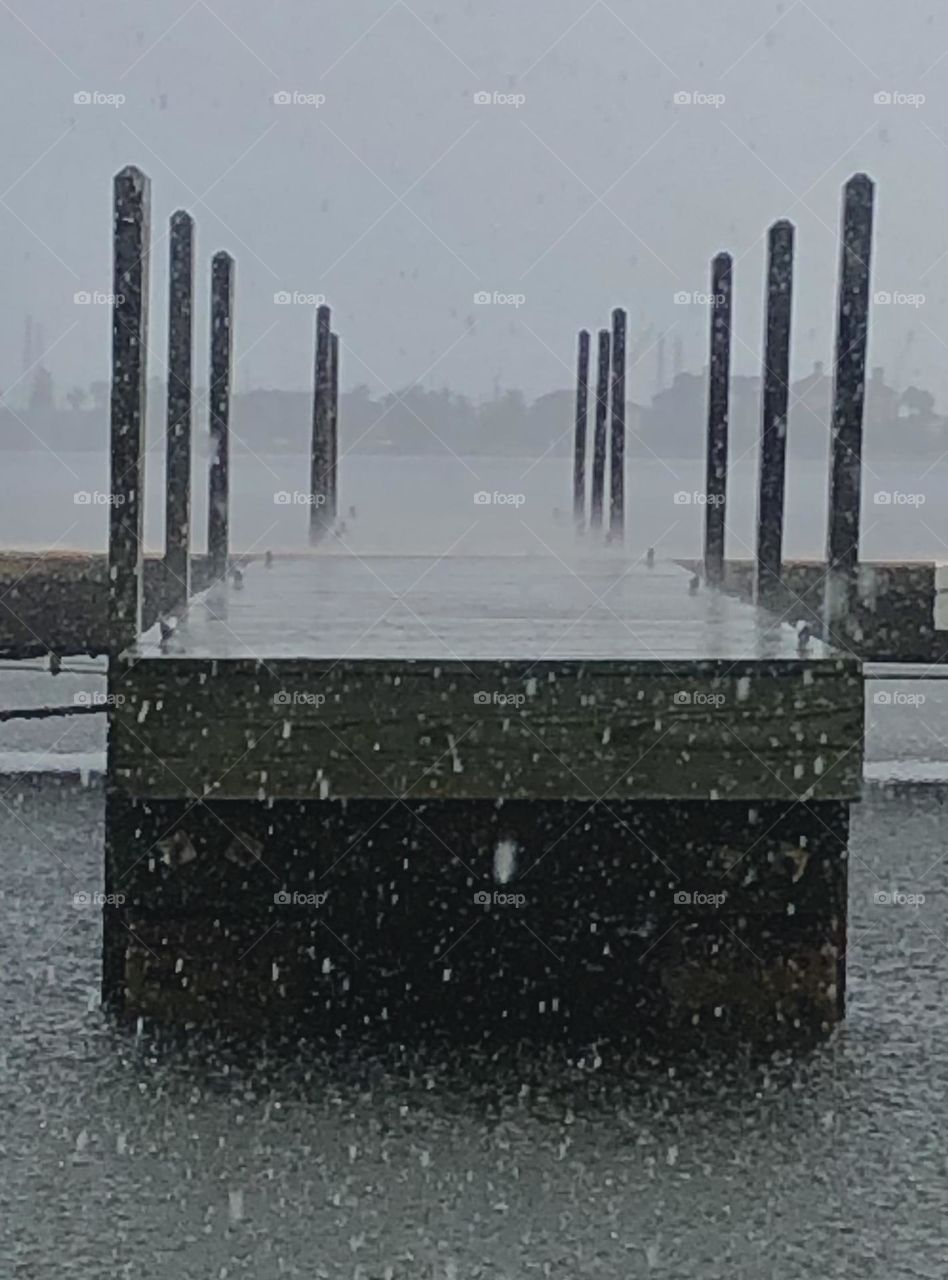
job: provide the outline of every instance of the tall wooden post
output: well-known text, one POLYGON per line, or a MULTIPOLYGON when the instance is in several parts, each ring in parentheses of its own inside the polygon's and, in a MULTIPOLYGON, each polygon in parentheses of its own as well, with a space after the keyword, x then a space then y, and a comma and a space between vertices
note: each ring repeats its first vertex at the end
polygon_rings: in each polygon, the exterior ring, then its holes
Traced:
POLYGON ((110 460, 108 641, 112 657, 136 642, 142 626, 144 466, 144 436, 147 378, 147 336, 150 236, 150 179, 137 168, 128 166, 115 175, 113 193, 113 278, 112 371, 110 418, 110 460))
POLYGON ((106 802, 106 823, 102 949, 102 996, 107 1008, 120 1005, 124 989, 126 928, 120 923, 122 910, 113 897, 122 890, 117 867, 132 838, 131 823, 123 827, 118 817, 123 805, 114 767, 115 733, 111 726, 124 693, 120 654, 137 641, 142 625, 143 573, 144 440, 146 408, 150 242, 150 180, 136 167, 126 167, 115 176, 113 190, 113 276, 112 373, 110 413, 110 470, 108 606, 108 689, 110 694, 106 802))
POLYGON ((318 541, 328 524, 332 455, 331 424, 331 311, 327 305, 321 305, 317 311, 313 412, 311 445, 310 518, 310 543, 318 541))
POLYGON ((602 328, 598 335, 598 360, 591 502, 590 513, 590 528, 596 530, 602 527, 606 455, 606 437, 609 396, 610 360, 610 331, 602 328))
POLYGON ((331 489, 330 518, 335 521, 338 511, 338 493, 339 483, 338 460, 339 373, 339 343, 338 334, 331 332, 330 338, 331 427, 330 440, 330 469, 331 489))
POLYGON ((866 174, 856 174, 845 185, 842 221, 834 379, 827 547, 827 567, 824 598, 824 636, 844 644, 851 633, 851 623, 858 592, 863 415, 867 351, 874 185, 866 174))
POLYGON ((579 531, 583 528, 585 520, 586 461, 587 439, 589 359, 590 349, 590 333, 582 329, 579 334, 576 395, 573 473, 573 512, 574 522, 579 531))
POLYGON ((186 211, 180 210, 172 215, 170 222, 167 421, 166 442, 165 571, 166 607, 173 612, 186 608, 190 593, 191 455, 194 237, 194 221, 186 211))
POLYGON ((705 502, 704 578, 711 585, 721 584, 724 575, 728 441, 729 387, 731 335, 732 260, 730 254, 722 253, 713 258, 711 278, 711 321, 705 502))
POLYGON ((211 305, 210 427, 211 455, 209 478, 208 523, 208 552, 212 576, 219 577, 226 574, 229 554, 229 440, 232 357, 234 282, 235 263, 228 253, 221 251, 214 255, 212 262, 211 305))
POLYGON ((758 488, 757 539, 755 578, 755 599, 759 604, 778 603, 783 576, 782 569, 785 492, 785 468, 788 414, 794 243, 794 225, 786 219, 773 223, 769 231, 765 346, 762 382, 763 392, 758 488))
POLYGON ((626 403, 626 337, 627 319, 626 312, 620 308, 615 308, 612 318, 612 348, 610 502, 609 541, 621 541, 624 535, 624 491, 625 469, 626 403))

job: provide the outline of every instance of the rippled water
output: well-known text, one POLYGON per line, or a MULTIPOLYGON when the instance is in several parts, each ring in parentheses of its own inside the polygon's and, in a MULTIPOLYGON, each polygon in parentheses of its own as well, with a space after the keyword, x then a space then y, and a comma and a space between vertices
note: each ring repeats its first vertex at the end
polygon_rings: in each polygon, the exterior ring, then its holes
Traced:
POLYGON ((767 1064, 734 1060, 619 1063, 592 1047, 578 1063, 532 1050, 469 1058, 422 1044, 378 1058, 352 1045, 331 1055, 307 1046, 216 1046, 207 1040, 161 1044, 107 1024, 97 1007, 100 930, 96 918, 71 907, 72 892, 101 883, 102 792, 46 781, 31 791, 9 781, 0 811, 0 946, 4 978, 0 988, 0 1276, 190 1280, 245 1276, 361 1278, 656 1277, 751 1280, 827 1277, 939 1277, 945 1275, 948 1165, 943 1126, 948 1108, 948 1018, 946 1008, 944 789, 871 793, 855 813, 852 853, 848 1023, 811 1056, 767 1064), (926 895, 918 908, 878 905, 872 894, 892 888, 926 895))

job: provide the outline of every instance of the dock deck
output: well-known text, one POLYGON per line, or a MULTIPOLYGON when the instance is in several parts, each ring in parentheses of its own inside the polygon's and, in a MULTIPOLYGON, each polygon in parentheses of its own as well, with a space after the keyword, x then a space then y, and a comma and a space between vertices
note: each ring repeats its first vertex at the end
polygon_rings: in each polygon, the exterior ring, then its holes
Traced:
POLYGON ((111 692, 122 695, 113 717, 115 777, 136 794, 328 799, 403 796, 554 798, 594 796, 608 787, 615 798, 844 798, 858 793, 862 705, 859 663, 814 641, 801 653, 794 629, 722 593, 690 590, 689 576, 674 565, 641 566, 607 556, 569 564, 552 557, 421 559, 317 555, 248 566, 240 589, 230 580, 193 602, 186 620, 166 643, 154 630, 120 657, 111 692))
MULTIPOLYGON (((418 557, 319 554, 276 559, 269 570, 257 561, 246 570, 242 591, 230 583, 193 601, 186 620, 170 644, 162 648, 156 626, 128 654, 129 659, 273 659, 532 660, 545 659, 673 662, 720 659, 734 662, 800 659, 794 628, 776 623, 772 615, 714 591, 689 592, 689 575, 673 563, 657 563, 652 570, 625 557, 603 555, 570 561, 552 556, 474 556, 418 557)), ((807 662, 837 662, 826 647, 814 640, 806 649, 807 662)))

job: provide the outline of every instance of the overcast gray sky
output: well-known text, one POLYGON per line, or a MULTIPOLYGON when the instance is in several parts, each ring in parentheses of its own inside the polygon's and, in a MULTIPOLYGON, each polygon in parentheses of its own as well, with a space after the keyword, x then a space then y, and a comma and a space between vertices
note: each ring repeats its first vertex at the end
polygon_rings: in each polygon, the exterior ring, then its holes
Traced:
MULTIPOLYGON (((213 250, 226 247, 237 258, 237 386, 307 387, 312 357, 312 309, 273 302, 280 291, 327 295, 345 344, 342 385, 450 387, 473 396, 489 393, 495 381, 533 395, 569 384, 576 328, 604 324, 613 305, 629 308, 633 335, 664 329, 682 334, 687 367, 704 362, 705 306, 675 304, 676 292, 706 293, 709 258, 722 248, 735 254, 736 369, 757 372, 762 328, 763 235, 770 220, 789 215, 799 226, 794 374, 832 356, 839 192, 848 174, 865 168, 878 182, 874 288, 926 299, 876 308, 870 355, 899 385, 921 380, 948 410, 948 9, 917 0, 722 0, 515 0, 330 0, 165 0, 144 6, 123 0, 0 0, 2 301, 0 386, 21 375, 24 314, 40 320, 58 387, 108 376, 108 307, 74 303, 75 293, 110 289, 110 183, 115 169, 136 162, 153 178, 152 375, 163 375, 167 216, 188 206, 196 216, 202 294, 213 250), (523 304, 474 304, 478 291, 524 296, 523 304), (125 95, 121 105, 74 100, 82 94, 125 95), (325 98, 279 105, 275 94, 325 98), (683 92, 716 100, 675 102, 683 92)), ((642 399, 653 387, 651 355, 632 374, 631 395, 642 399)), ((206 323, 202 307, 198 358, 204 368, 206 323)))

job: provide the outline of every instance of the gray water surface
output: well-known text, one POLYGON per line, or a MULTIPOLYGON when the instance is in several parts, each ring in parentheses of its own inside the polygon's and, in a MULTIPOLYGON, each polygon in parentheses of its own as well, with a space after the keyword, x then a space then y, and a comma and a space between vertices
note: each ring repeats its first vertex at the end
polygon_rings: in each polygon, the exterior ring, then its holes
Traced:
POLYGON ((421 1278, 660 1277, 711 1280, 810 1280, 814 1277, 943 1278, 948 1230, 948 1014, 945 1009, 946 931, 945 788, 888 795, 875 788, 853 813, 848 1022, 816 1053, 769 1064, 724 1059, 620 1064, 592 1045, 578 1062, 555 1052, 472 1056, 423 1046, 379 1058, 353 1045, 332 1055, 309 1046, 219 1046, 203 1038, 168 1044, 109 1025, 97 1006, 100 930, 96 914, 73 908, 72 894, 102 884, 102 791, 47 779, 32 788, 8 778, 0 802, 0 950, 4 975, 0 993, 0 1277, 219 1280, 235 1277, 421 1278), (926 898, 913 908, 876 904, 872 894, 893 888, 926 898))

